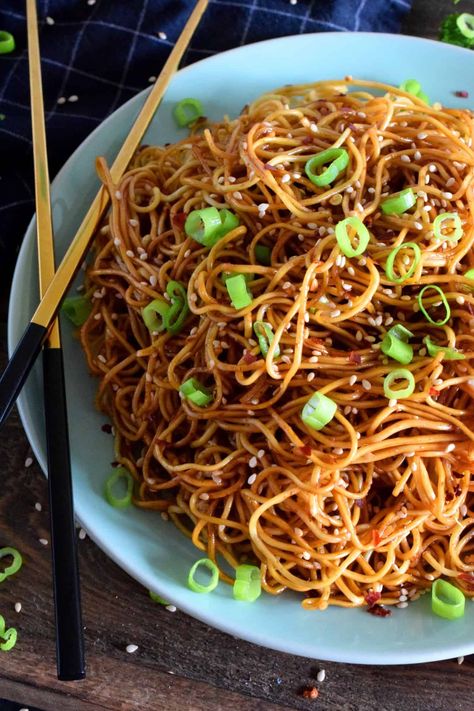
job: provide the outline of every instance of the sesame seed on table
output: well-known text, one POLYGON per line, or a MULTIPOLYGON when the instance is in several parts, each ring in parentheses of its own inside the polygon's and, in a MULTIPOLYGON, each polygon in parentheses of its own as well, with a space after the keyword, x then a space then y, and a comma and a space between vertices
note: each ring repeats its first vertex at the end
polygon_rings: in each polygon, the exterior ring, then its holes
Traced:
MULTIPOLYGON (((229 711, 238 706, 246 711, 277 711, 314 708, 320 711, 417 711, 421 709, 463 711, 472 707, 472 674, 474 670, 474 655, 435 663, 388 667, 361 666, 318 661, 274 652, 234 638, 185 615, 173 605, 162 606, 151 601, 146 590, 123 571, 98 548, 83 529, 77 529, 80 564, 88 678, 81 682, 58 682, 55 671, 54 613, 51 584, 49 513, 46 481, 33 455, 15 409, 1 433, 2 491, 0 498, 0 546, 13 545, 23 554, 23 569, 0 585, 0 611, 8 625, 18 629, 18 643, 10 653, 0 653, 0 710, 3 697, 24 707, 51 711, 101 711, 105 710, 229 711)), ((403 25, 403 33, 435 37, 442 18, 450 12, 474 12, 474 0, 464 0, 453 9, 452 0, 413 0, 413 6, 403 25)), ((6 320, 7 294, 0 296, 0 369, 6 364, 6 320)), ((56 102, 73 110, 81 104, 81 93, 65 92, 56 102)), ((261 449, 249 460, 249 487, 256 479, 253 469, 266 453, 261 449)), ((401 614, 409 602, 408 590, 402 588, 397 606, 401 614)), ((370 383, 351 374, 349 384, 367 390, 370 383)), ((310 0, 288 0, 288 5, 306 8, 310 0)), ((60 18, 45 18, 51 31, 60 18)), ((264 217, 268 204, 259 204, 259 217, 264 217)), ((165 31, 156 32, 161 43, 168 41, 165 31)), ((458 77, 453 88, 462 92, 462 77, 458 77)), ((83 4, 93 7, 97 0, 84 0, 83 4)), ((319 356, 315 353, 309 361, 316 364, 319 356)), ((315 375, 307 373, 309 383, 315 375)))

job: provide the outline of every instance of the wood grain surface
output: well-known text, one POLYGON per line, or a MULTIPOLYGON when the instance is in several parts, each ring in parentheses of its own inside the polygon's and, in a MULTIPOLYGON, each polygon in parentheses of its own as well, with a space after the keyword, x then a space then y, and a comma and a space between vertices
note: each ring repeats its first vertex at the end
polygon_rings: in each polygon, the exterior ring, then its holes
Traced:
MULTIPOLYGON (((0 697, 49 711, 162 711, 208 711, 308 709, 323 711, 467 711, 474 708, 474 657, 467 658, 461 666, 456 660, 411 666, 375 667, 322 663, 261 648, 212 629, 178 611, 173 613, 151 602, 146 591, 105 556, 88 538, 79 542, 88 678, 81 682, 58 682, 55 672, 54 635, 50 561, 50 548, 39 543, 39 538, 49 539, 46 482, 37 464, 24 465, 32 453, 15 411, 0 435, 0 546, 15 545, 25 557, 22 572, 0 585, 0 610, 8 625, 18 628, 18 642, 12 653, 0 653, 0 697), (320 690, 318 700, 306 700, 301 694, 302 689, 315 686, 320 690), (315 678, 320 669, 326 669, 326 679, 320 683, 315 678), (134 655, 126 652, 127 644, 139 645, 134 655), (21 613, 14 612, 15 602, 22 602, 21 613), (34 507, 41 503, 41 512, 34 507)), ((403 29, 408 34, 435 36, 441 18, 453 9, 450 0, 415 0, 412 12, 403 29)), ((5 304, 0 304, 0 368, 5 365, 5 304)), ((474 12, 474 0, 464 0, 456 9, 474 12)))

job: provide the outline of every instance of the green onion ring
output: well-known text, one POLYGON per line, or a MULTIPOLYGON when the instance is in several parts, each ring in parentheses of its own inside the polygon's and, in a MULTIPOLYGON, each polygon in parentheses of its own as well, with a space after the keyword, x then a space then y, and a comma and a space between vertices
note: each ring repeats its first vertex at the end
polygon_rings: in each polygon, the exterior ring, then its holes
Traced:
POLYGON ((0 559, 8 556, 12 556, 13 560, 11 564, 4 569, 4 570, 0 572, 0 583, 4 581, 7 578, 19 571, 22 566, 22 557, 18 550, 12 547, 5 547, 0 549, 0 559))
POLYGON ((260 596, 262 591, 261 582, 261 575, 260 570, 257 566, 245 564, 240 564, 236 570, 236 578, 233 587, 233 596, 235 600, 250 602, 254 602, 260 596))
POLYGON ((231 302, 235 309, 239 310, 240 309, 245 308, 250 305, 253 301, 252 297, 247 288, 247 283, 243 274, 237 274, 227 278, 225 283, 231 302))
POLYGON ((431 590, 432 611, 437 615, 446 619, 452 620, 462 617, 465 611, 465 597, 461 590, 444 580, 438 579, 433 584, 431 590))
POLYGON ((380 206, 383 212, 388 215, 399 215, 404 213, 416 204, 416 198, 412 188, 407 188, 399 192, 392 194, 381 202, 380 206))
POLYGON ((128 470, 124 467, 118 467, 108 478, 105 483, 104 491, 106 499, 110 505, 116 508, 125 508, 129 506, 132 501, 133 485, 134 480, 128 470), (117 497, 113 492, 113 487, 120 479, 124 479, 126 483, 126 493, 121 497, 117 497))
POLYGON ((305 173, 312 183, 320 187, 326 186, 333 182, 347 166, 349 162, 349 155, 346 149, 340 148, 329 148, 311 157, 305 164, 305 173), (327 164, 327 168, 319 174, 315 174, 315 169, 327 164))
POLYGON ((385 269, 386 277, 392 282, 396 284, 402 283, 411 277, 415 271, 421 259, 421 251, 418 244, 411 242, 406 242, 393 249, 388 256, 385 269), (397 278, 394 271, 394 261, 400 250, 406 248, 411 248, 414 253, 414 258, 407 273, 397 278))
POLYGON ((385 396, 389 399, 404 399, 410 397, 414 391, 415 387, 415 379, 412 373, 407 369, 393 369, 384 379, 383 387, 385 396), (394 389, 390 386, 397 380, 401 380, 405 379, 408 383, 405 388, 394 389))
POLYGON ((201 103, 198 99, 192 98, 184 98, 176 104, 173 110, 173 114, 176 121, 180 127, 185 127, 190 125, 200 117, 203 116, 203 108, 201 103))
POLYGON ((71 297, 66 297, 62 303, 61 310, 74 325, 78 327, 82 326, 88 318, 92 310, 91 302, 84 296, 73 296, 71 297))
POLYGON ((408 340, 413 334, 401 324, 397 324, 386 333, 381 344, 381 351, 386 355, 405 365, 411 362, 413 358, 413 348, 408 342, 408 340))
POLYGON ((470 13, 462 13, 456 20, 456 24, 460 31, 463 36, 469 39, 474 39, 474 15, 470 13))
POLYGON ((461 219, 457 213, 442 213, 436 217, 433 223, 433 232, 436 239, 444 241, 458 241, 462 238, 463 234, 461 219), (452 234, 448 235, 443 235, 442 232, 443 222, 449 219, 453 219, 454 227, 452 234))
POLYGON ((316 430, 321 430, 333 419, 337 409, 337 404, 330 398, 319 392, 315 392, 309 399, 304 406, 301 412, 301 420, 309 427, 316 430))
POLYGON ((195 378, 191 377, 182 383, 179 390, 185 397, 199 407, 205 407, 212 401, 213 397, 209 389, 202 384, 195 378))
POLYGON ((202 593, 209 593, 217 587, 219 579, 219 571, 217 565, 211 560, 207 558, 202 558, 195 563, 190 570, 188 576, 188 587, 195 592, 202 593), (211 574, 210 582, 206 585, 204 585, 196 581, 194 576, 199 567, 207 567, 211 574))
POLYGON ((465 355, 455 349, 451 347, 445 346, 445 347, 434 344, 431 340, 430 336, 426 336, 423 340, 427 348, 428 354, 434 358, 438 353, 443 353, 443 359, 448 360, 458 360, 465 359, 465 355))
MULTIPOLYGON (((266 357, 270 346, 274 339, 274 335, 272 327, 270 323, 262 321, 256 321, 253 325, 253 329, 259 343, 260 350, 263 356, 266 357)), ((273 358, 278 358, 280 354, 280 348, 278 344, 275 346, 273 358)))
POLYGON ((370 234, 363 222, 357 217, 351 216, 337 223, 335 230, 336 238, 340 248, 344 255, 348 257, 356 257, 362 255, 366 249, 370 239, 370 234), (354 229, 358 238, 358 245, 354 248, 348 233, 348 227, 354 229))
POLYGON ((444 293, 440 287, 436 285, 427 285, 420 291, 417 298, 420 309, 423 314, 428 321, 432 324, 436 326, 442 326, 447 323, 451 315, 451 311, 450 306, 448 302, 444 293), (430 289, 436 290, 440 296, 442 302, 445 309, 446 314, 444 319, 437 321, 433 320, 425 308, 423 302, 423 296, 425 292, 430 289))

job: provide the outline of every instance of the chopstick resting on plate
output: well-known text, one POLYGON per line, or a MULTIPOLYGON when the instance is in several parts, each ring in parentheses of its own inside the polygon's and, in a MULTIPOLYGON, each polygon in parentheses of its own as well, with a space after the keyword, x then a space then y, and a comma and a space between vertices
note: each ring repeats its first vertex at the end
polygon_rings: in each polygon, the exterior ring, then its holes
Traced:
MULTIPOLYGON (((48 332, 62 300, 85 256, 97 226, 109 202, 109 197, 103 187, 101 187, 84 218, 76 234, 20 340, 0 380, 0 426, 3 424, 13 405, 47 336, 48 332)), ((171 79, 208 4, 208 0, 198 0, 179 38, 169 56, 158 78, 147 97, 143 106, 112 166, 110 172, 113 181, 118 182, 128 165, 159 105, 171 79)))
MULTIPOLYGON (((69 442, 63 361, 59 324, 55 318, 43 349, 44 408, 46 433, 53 583, 55 607, 57 674, 60 680, 77 680, 85 678, 84 648, 77 549, 73 502, 69 442)), ((42 297, 54 276, 55 266, 46 139, 36 4, 36 0, 27 0, 27 27, 35 186, 36 220, 40 296, 42 297)))

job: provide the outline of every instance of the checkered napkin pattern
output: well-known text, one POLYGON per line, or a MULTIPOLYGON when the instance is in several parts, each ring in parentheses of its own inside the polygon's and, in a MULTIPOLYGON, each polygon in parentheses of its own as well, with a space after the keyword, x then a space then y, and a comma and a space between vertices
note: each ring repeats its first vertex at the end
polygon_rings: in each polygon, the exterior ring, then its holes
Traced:
MULTIPOLYGON (((55 174, 78 144, 107 116, 128 99, 146 87, 159 72, 181 31, 194 4, 194 0, 38 0, 46 122, 51 178, 55 174)), ((279 36, 320 31, 399 31, 402 18, 410 8, 411 0, 212 0, 184 58, 184 63, 188 64, 231 48, 279 36)), ((25 11, 23 0, 0 0, 0 30, 10 31, 16 39, 16 51, 0 56, 0 291, 8 288, 11 272, 24 231, 34 211, 33 180, 25 11)))

